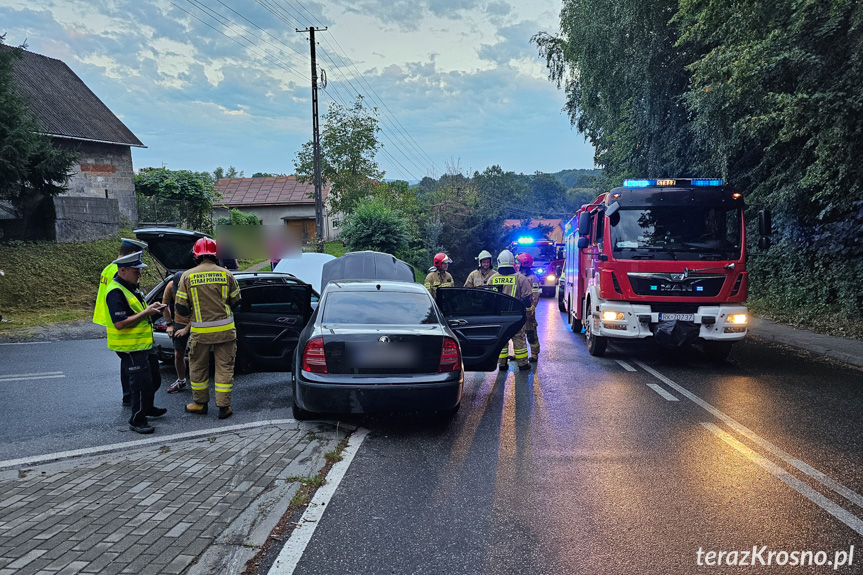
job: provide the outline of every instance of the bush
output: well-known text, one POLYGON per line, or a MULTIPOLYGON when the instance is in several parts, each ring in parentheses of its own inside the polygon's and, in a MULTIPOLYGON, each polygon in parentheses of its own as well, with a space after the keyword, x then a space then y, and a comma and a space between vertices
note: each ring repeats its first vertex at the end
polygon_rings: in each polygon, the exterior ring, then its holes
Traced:
POLYGON ((387 205, 386 201, 381 196, 361 201, 354 212, 345 218, 340 235, 349 251, 371 250, 383 252, 395 255, 407 249, 410 237, 408 222, 398 210, 387 205))

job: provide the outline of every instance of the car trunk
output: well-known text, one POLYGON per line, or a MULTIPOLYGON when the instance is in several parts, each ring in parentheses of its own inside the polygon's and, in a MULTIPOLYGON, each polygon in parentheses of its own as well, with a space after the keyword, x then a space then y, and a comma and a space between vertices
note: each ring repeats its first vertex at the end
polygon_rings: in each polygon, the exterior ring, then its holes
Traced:
POLYGON ((327 334, 323 335, 324 347, 328 373, 333 374, 387 375, 400 374, 437 373, 439 365, 442 347, 443 332, 438 326, 406 327, 380 325, 370 326, 344 325, 326 325, 327 334))
POLYGON ((200 238, 209 236, 200 232, 181 229, 165 228, 144 228, 133 230, 137 238, 148 243, 148 251, 167 271, 168 275, 189 269, 195 266, 192 250, 195 242, 200 238))

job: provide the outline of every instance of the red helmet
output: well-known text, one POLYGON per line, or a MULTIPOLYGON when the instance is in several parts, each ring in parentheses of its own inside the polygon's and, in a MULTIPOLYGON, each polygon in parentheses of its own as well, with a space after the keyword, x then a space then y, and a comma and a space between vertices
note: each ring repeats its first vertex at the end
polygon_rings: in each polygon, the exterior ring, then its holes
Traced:
POLYGON ((437 253, 434 257, 434 267, 439 267, 443 263, 452 263, 452 261, 445 253, 441 252, 442 253, 437 253))
POLYGON ((197 258, 206 255, 216 256, 217 247, 216 242, 211 238, 205 237, 197 240, 194 245, 193 252, 194 257, 197 258))
POLYGON ((530 268, 533 264, 533 259, 531 255, 527 253, 518 254, 517 259, 523 267, 530 268))

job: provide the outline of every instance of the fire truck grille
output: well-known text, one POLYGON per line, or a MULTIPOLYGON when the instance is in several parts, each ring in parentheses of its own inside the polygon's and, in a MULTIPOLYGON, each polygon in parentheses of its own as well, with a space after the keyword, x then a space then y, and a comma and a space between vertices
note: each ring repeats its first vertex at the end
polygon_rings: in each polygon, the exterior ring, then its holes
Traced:
POLYGON ((657 273, 629 273, 627 275, 634 292, 638 295, 664 297, 662 296, 675 297, 716 297, 721 290, 727 276, 714 274, 688 274, 685 278, 683 274, 657 273))

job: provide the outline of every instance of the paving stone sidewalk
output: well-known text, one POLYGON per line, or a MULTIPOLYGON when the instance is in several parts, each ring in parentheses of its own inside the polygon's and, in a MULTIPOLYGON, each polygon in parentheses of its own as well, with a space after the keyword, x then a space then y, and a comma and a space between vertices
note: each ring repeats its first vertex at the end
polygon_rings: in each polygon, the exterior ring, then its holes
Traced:
POLYGON ((222 432, 216 430, 204 437, 172 441, 170 437, 146 446, 28 466, 20 466, 0 471, 0 575, 96 573, 119 574, 239 573, 265 541, 299 486, 284 479, 290 476, 315 476, 325 463, 324 453, 334 449, 347 432, 327 424, 293 423, 289 421, 222 432))

